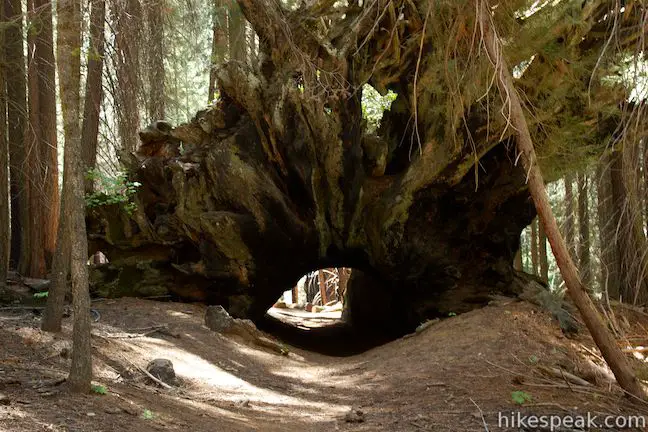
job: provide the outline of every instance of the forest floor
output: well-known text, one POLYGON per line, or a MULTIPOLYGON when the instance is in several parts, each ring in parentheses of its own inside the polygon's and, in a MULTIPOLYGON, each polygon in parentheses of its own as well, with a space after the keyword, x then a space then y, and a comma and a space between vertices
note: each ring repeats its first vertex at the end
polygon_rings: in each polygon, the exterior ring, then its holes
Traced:
MULTIPOLYGON (((565 338, 552 318, 529 303, 503 300, 485 308, 433 323, 418 333, 355 356, 335 358, 291 348, 289 356, 282 356, 208 330, 203 323, 205 306, 125 298, 92 303, 101 316, 93 326, 94 382, 105 387, 107 394, 76 395, 66 391, 64 382, 69 366, 71 319, 65 318, 63 334, 53 335, 39 331, 40 317, 30 309, 0 309, 0 431, 196 431, 448 431, 549 430, 498 427, 498 415, 554 415, 563 418, 576 415, 648 416, 648 406, 631 404, 608 379, 610 375, 586 331, 573 339, 565 338), (142 370, 154 358, 171 359, 179 379, 172 388, 163 388, 148 379, 142 370), (599 383, 593 384, 577 380, 573 374, 599 383)), ((619 308, 617 320, 635 344, 648 346, 648 314, 619 308)), ((622 430, 616 427, 598 429, 562 428, 553 430, 622 430)))

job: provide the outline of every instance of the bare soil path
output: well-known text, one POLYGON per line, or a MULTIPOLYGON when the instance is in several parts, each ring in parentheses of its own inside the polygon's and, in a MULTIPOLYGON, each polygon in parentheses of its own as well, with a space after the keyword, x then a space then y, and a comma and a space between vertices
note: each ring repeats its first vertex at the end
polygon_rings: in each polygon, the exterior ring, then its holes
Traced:
MULTIPOLYGON (((93 303, 101 315, 93 330, 95 382, 106 387, 107 394, 72 395, 65 390, 64 380, 69 364, 70 318, 66 319, 65 332, 55 336, 39 331, 40 317, 29 309, 0 311, 0 430, 5 431, 268 431, 474 431, 521 430, 498 428, 498 413, 510 417, 511 413, 567 415, 648 415, 646 405, 631 405, 610 381, 590 338, 584 334, 575 339, 565 338, 552 318, 525 302, 506 302, 434 323, 421 332, 353 357, 335 358, 294 349, 285 357, 210 331, 203 324, 204 306, 121 298, 93 303), (179 380, 172 389, 164 389, 149 381, 142 371, 151 359, 163 357, 172 360, 179 380), (513 401, 513 395, 531 398, 520 406, 513 401), (598 384, 573 381, 572 374, 598 384)), ((631 342, 648 346, 648 335, 642 327, 648 320, 639 313, 627 312, 628 333, 639 335, 631 342)), ((622 430, 615 427, 590 430, 622 430)))

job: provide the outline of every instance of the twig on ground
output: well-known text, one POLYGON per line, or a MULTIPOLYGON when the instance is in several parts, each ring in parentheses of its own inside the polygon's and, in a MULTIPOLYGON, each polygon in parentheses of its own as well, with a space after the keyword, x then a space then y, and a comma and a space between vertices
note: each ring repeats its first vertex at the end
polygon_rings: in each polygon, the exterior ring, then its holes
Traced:
POLYGON ((489 432, 489 429, 482 410, 476 402, 471 398, 469 400, 472 402, 479 411, 483 424, 484 427, 486 432, 489 432))

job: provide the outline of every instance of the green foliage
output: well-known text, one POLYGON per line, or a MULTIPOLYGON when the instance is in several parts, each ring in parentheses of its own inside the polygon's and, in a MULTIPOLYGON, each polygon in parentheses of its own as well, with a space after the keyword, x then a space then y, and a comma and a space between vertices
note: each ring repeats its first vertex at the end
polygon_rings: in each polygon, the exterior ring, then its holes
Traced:
POLYGON ((129 181, 126 173, 120 172, 114 177, 105 175, 98 170, 94 169, 88 171, 87 178, 93 180, 95 183, 96 190, 90 194, 86 194, 86 205, 91 208, 107 205, 121 205, 128 214, 132 214, 136 208, 136 204, 133 201, 134 196, 141 185, 139 182, 133 182, 129 181))
POLYGON ((37 299, 41 299, 48 298, 48 296, 49 292, 47 291, 43 292, 38 292, 33 294, 33 297, 37 299))
POLYGON ((531 395, 523 391, 513 391, 511 394, 512 401, 516 404, 518 405, 522 405, 527 402, 531 402, 533 398, 532 397, 531 395))
POLYGON ((362 105, 363 117, 367 122, 368 130, 373 133, 378 127, 382 118, 384 111, 390 109, 392 103, 398 95, 390 90, 386 95, 382 96, 370 85, 366 84, 363 88, 362 95, 362 105))
POLYGON ((458 315, 454 312, 449 312, 448 315, 448 317, 454 317, 458 315))
POLYGON ((154 413, 148 409, 145 409, 142 415, 142 418, 146 420, 152 420, 154 417, 154 413))
POLYGON ((537 364, 539 360, 540 359, 537 356, 533 355, 530 356, 529 357, 529 362, 532 364, 537 364))
POLYGON ((102 385, 92 385, 91 388, 92 392, 93 392, 100 395, 106 395, 108 391, 106 387, 102 385))

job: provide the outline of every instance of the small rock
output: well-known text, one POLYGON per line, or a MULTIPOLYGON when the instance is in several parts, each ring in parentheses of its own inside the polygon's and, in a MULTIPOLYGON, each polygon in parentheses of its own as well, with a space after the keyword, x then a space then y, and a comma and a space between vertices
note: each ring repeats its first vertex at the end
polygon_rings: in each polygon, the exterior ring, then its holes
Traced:
POLYGON ((358 410, 352 409, 345 415, 344 420, 348 423, 361 423, 365 421, 364 414, 361 410, 358 410))
POLYGON ((107 407, 103 410, 108 414, 120 414, 122 411, 122 409, 118 407, 107 407))
POLYGON ((93 417, 97 415, 93 412, 89 412, 85 414, 89 417, 93 417))
POLYGON ((159 358, 153 360, 147 365, 146 370, 152 375, 165 383, 170 384, 175 381, 176 375, 174 369, 173 364, 170 360, 166 359, 159 358))
POLYGON ((43 279, 29 278, 23 278, 23 284, 27 286, 33 290, 39 292, 47 290, 50 284, 50 280, 43 279))
POLYGON ((8 396, 1 393, 0 394, 0 405, 8 405, 11 403, 11 399, 8 396))
POLYGON ((246 399, 246 400, 241 401, 240 404, 241 407, 248 408, 250 407, 250 401, 246 399))
POLYGON ((206 311, 205 316, 205 325, 210 329, 217 332, 224 332, 228 330, 233 326, 234 322, 233 318, 229 314, 222 306, 218 305, 214 306, 209 306, 206 311))

